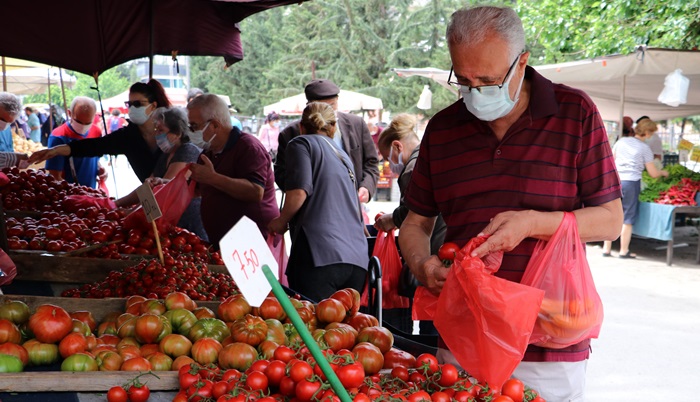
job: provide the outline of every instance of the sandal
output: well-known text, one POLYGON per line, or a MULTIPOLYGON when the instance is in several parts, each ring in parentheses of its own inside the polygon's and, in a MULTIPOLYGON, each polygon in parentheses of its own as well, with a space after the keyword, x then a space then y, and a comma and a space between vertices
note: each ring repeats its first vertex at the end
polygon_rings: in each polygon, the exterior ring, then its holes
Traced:
POLYGON ((612 257, 612 256, 611 252, 605 253, 607 252, 603 252, 602 255, 604 257, 612 257))
POLYGON ((625 254, 621 254, 620 253, 619 258, 626 259, 632 259, 636 258, 636 254, 632 254, 632 253, 628 251, 629 252, 625 254))

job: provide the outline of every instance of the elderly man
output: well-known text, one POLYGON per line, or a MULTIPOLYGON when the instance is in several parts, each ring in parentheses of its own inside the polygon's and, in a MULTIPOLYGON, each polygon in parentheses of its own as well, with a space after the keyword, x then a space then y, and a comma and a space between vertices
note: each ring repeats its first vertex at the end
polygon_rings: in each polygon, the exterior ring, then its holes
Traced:
MULTIPOLYGON (((519 283, 538 239, 548 239, 561 223, 564 211, 574 211, 582 241, 615 240, 619 235, 622 222, 621 189, 604 126, 596 107, 584 92, 548 81, 527 65, 529 54, 525 49, 525 35, 521 20, 512 9, 495 7, 463 8, 453 14, 446 32, 453 69, 450 80, 460 91, 463 98, 435 115, 427 126, 405 201, 410 211, 402 225, 399 240, 403 256, 418 280, 436 295, 441 291, 449 271, 436 256, 431 256, 429 240, 437 214, 441 213, 447 225, 446 240, 462 245, 479 234, 491 235, 472 255, 482 257, 491 252, 504 251, 503 263, 496 275, 519 283)), ((541 392, 546 400, 583 402, 586 364, 590 351, 590 340, 578 344, 559 350, 530 346, 514 375, 541 392)), ((445 361, 455 360, 443 345, 438 355, 445 361)))
MULTIPOLYGON (((48 143, 49 148, 89 138, 101 138, 101 130, 92 123, 96 112, 96 106, 94 100, 87 97, 79 96, 74 98, 68 111, 69 121, 54 129, 49 138, 48 143)), ((72 157, 56 156, 46 161, 46 169, 57 179, 64 179, 69 182, 76 183, 90 187, 95 188, 97 176, 105 171, 99 167, 99 157, 72 157)))
POLYGON ((267 226, 270 221, 280 215, 275 196, 274 181, 270 156, 257 138, 231 125, 228 107, 217 95, 205 94, 193 99, 187 106, 190 125, 193 132, 191 138, 194 144, 203 148, 204 152, 201 157, 201 163, 190 167, 192 173, 191 178, 197 181, 202 198, 201 211, 203 224, 211 242, 217 247, 220 240, 242 216, 246 216, 255 222, 264 236, 267 235, 267 226))
POLYGON ((18 117, 21 111, 21 103, 18 97, 11 93, 5 92, 0 92, 0 152, 13 152, 14 150, 12 135, 12 130, 11 126, 18 117))
MULTIPOLYGON (((334 140, 349 156, 353 164, 359 198, 361 202, 368 202, 376 190, 376 186, 379 175, 377 152, 367 126, 363 119, 355 115, 337 112, 337 123, 334 140)), ((284 153, 288 142, 293 138, 300 135, 300 121, 296 121, 287 126, 278 136, 278 151, 274 169, 275 181, 281 190, 285 191, 286 161, 284 153)), ((321 79, 309 82, 305 88, 305 94, 308 102, 317 101, 330 104, 337 111, 338 105, 338 96, 340 89, 330 80, 321 79)))

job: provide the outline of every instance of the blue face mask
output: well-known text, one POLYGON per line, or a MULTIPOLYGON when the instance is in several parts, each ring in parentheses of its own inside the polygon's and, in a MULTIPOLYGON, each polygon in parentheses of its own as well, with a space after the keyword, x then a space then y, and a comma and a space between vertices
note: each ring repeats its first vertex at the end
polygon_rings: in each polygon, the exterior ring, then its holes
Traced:
POLYGON ((392 161, 394 147, 392 146, 390 149, 390 153, 388 157, 388 160, 390 169, 396 176, 400 176, 400 175, 404 168, 404 162, 403 162, 401 153, 398 154, 398 162, 396 162, 396 163, 392 161))
POLYGON ((460 87, 460 92, 463 98, 463 101, 468 110, 480 120, 485 121, 492 121, 500 118, 510 113, 518 100, 524 77, 524 73, 521 79, 513 100, 510 98, 509 89, 509 84, 516 68, 512 68, 501 86, 497 85, 491 85, 479 87, 471 87, 464 85, 460 87))
POLYGON ((158 146, 162 151, 164 153, 168 153, 172 150, 175 145, 167 137, 168 133, 160 133, 155 136, 155 139, 158 146))

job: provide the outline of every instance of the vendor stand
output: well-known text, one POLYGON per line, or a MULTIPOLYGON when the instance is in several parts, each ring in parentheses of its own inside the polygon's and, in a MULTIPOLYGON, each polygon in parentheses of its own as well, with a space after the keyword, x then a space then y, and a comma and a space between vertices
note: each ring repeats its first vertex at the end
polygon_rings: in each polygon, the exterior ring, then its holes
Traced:
MULTIPOLYGON (((674 246, 674 232, 677 214, 683 214, 695 216, 700 216, 700 207, 696 206, 685 206, 665 205, 656 203, 644 202, 640 202, 639 207, 639 214, 636 222, 633 227, 633 234, 638 236, 655 239, 667 242, 667 251, 666 262, 668 266, 672 265, 673 252, 674 246)), ((699 241, 696 256, 696 262, 700 264, 700 243, 699 241)))

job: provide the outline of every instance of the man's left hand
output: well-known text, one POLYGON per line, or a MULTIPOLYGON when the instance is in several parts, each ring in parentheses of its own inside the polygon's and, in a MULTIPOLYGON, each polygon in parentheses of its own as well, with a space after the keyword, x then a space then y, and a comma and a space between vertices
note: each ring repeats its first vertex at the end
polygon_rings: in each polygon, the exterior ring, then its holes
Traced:
POLYGON ((369 192, 367 188, 363 187, 360 187, 358 191, 358 196, 359 200, 361 203, 365 203, 369 202, 370 198, 369 192))
POLYGON ((106 180, 108 177, 108 173, 106 169, 103 166, 99 165, 98 167, 97 174, 99 181, 106 181, 106 180))
POLYGON ((191 164, 189 168, 192 173, 189 179, 192 179, 199 183, 208 184, 216 174, 213 164, 209 158, 203 154, 201 156, 201 160, 204 164, 191 164))
POLYGON ((472 252, 472 256, 482 257, 492 252, 501 251, 507 252, 512 250, 520 244, 525 238, 530 237, 531 229, 535 223, 532 218, 532 211, 508 211, 497 214, 480 234, 490 236, 482 245, 478 247, 472 252))

